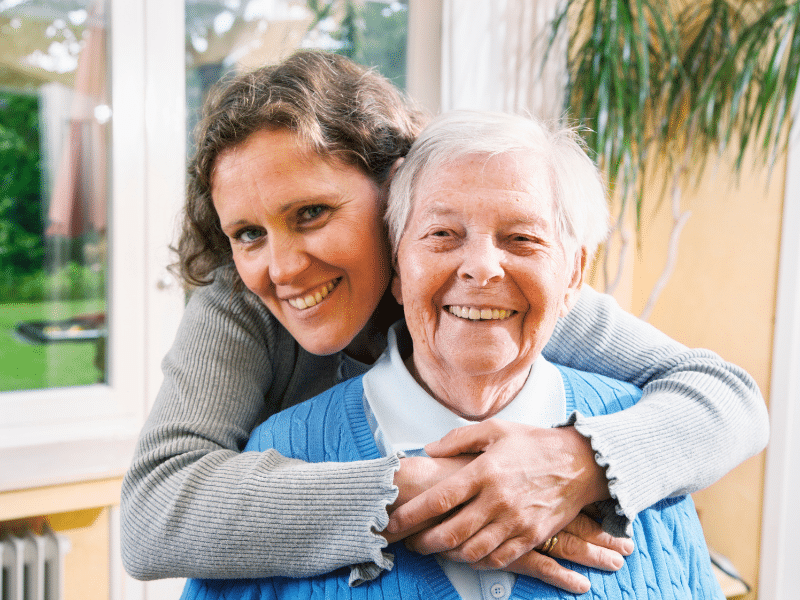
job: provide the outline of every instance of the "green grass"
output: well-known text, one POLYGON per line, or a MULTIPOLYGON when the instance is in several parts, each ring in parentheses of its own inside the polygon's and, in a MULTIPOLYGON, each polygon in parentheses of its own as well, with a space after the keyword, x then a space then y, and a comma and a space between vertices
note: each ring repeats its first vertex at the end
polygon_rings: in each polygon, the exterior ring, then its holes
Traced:
POLYGON ((28 343, 18 338, 14 333, 18 323, 25 321, 56 320, 104 310, 104 300, 80 300, 60 302, 25 303, 10 303, 0 304, 0 392, 9 391, 85 385, 98 382, 103 375, 94 365, 97 344, 92 342, 71 342, 39 345, 28 343))

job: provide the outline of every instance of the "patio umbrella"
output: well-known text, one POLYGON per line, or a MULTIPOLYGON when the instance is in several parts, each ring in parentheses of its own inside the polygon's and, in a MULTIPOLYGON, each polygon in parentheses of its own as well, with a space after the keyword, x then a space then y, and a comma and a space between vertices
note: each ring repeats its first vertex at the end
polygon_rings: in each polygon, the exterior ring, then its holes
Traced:
POLYGON ((76 237, 90 230, 104 232, 107 224, 107 143, 106 122, 109 114, 106 69, 106 34, 101 10, 94 13, 84 37, 85 45, 78 58, 73 99, 69 117, 69 123, 49 205, 48 217, 49 225, 44 233, 49 236, 76 237))

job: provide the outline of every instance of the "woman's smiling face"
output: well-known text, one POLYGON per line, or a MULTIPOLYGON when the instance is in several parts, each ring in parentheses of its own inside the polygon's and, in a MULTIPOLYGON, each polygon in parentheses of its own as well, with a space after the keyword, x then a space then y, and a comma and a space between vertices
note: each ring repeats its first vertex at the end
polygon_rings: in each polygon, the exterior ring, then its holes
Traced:
MULTIPOLYGON (((414 341, 414 365, 422 379, 444 372, 502 380, 525 373, 549 339, 558 317, 570 309, 583 278, 582 251, 567 255, 556 231, 553 193, 548 172, 541 159, 526 154, 466 157, 436 171, 424 174, 416 190, 412 212, 399 244, 397 256, 398 274, 392 286, 395 297, 403 304, 407 325, 414 341)), ((488 407, 458 407, 461 414, 482 414, 488 407)))
POLYGON ((229 238, 236 268, 244 284, 261 299, 270 311, 307 351, 320 355, 331 354, 344 349, 367 324, 390 280, 389 254, 382 223, 382 190, 357 168, 332 159, 326 160, 307 148, 293 132, 280 129, 258 131, 241 144, 220 154, 216 161, 212 189, 213 202, 223 231, 229 238))

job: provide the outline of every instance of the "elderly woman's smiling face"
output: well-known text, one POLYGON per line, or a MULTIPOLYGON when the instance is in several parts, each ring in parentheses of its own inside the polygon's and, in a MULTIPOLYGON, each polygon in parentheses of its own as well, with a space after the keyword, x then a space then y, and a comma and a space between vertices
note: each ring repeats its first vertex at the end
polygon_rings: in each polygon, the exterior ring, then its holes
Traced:
MULTIPOLYGON (((414 342, 414 370, 437 396, 434 381, 441 377, 474 377, 484 385, 504 385, 513 380, 523 383, 530 367, 550 337, 558 317, 570 309, 583 279, 583 252, 566 252, 557 230, 551 178, 542 159, 527 152, 493 156, 469 156, 423 176, 415 192, 413 208, 397 250, 397 276, 392 286, 396 297, 403 304, 408 327, 414 342)), ((466 416, 481 418, 500 410, 502 406, 461 406, 452 408, 466 416)))

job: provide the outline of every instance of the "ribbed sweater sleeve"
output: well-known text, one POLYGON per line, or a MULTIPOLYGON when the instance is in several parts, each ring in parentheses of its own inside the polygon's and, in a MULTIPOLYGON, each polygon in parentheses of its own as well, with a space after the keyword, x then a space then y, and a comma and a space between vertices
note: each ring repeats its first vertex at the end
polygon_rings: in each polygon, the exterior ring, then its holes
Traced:
POLYGON ((614 414, 588 417, 580 414, 572 416, 576 429, 591 441, 598 463, 605 467, 611 494, 616 506, 607 513, 602 526, 615 536, 630 533, 630 521, 643 509, 666 497, 690 493, 708 486, 741 462, 765 448, 769 432, 766 407, 756 383, 747 373, 707 350, 689 350, 646 323, 623 311, 611 297, 585 286, 574 309, 559 323, 543 354, 550 361, 632 383, 643 389, 643 397, 634 407, 614 414))
POLYGON ((174 344, 163 363, 164 382, 138 442, 135 456, 123 483, 121 540, 124 568, 139 580, 166 577, 262 577, 279 575, 304 576, 364 562, 384 564, 383 539, 371 531, 376 522, 383 528, 388 520, 385 507, 395 499, 397 492, 391 481, 400 461, 395 457, 356 462, 311 464, 286 458, 273 451, 262 453, 241 453, 253 428, 268 416, 334 385, 338 363, 335 357, 322 358, 303 353, 253 296, 233 293, 230 280, 221 274, 214 285, 198 290, 189 302, 174 344), (285 531, 287 521, 298 523, 296 539, 290 543, 276 531, 285 531))

